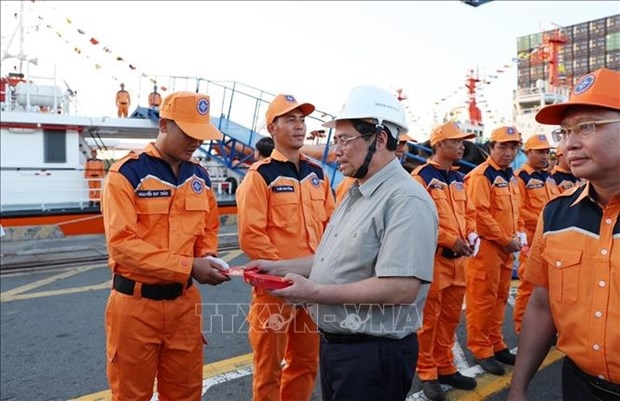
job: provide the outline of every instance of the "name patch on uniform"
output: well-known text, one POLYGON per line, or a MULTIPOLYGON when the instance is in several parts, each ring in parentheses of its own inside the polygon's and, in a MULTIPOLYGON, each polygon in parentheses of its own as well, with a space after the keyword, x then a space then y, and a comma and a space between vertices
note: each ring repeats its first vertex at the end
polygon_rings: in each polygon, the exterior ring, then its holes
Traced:
POLYGON ((163 189, 159 190, 138 190, 136 195, 140 198, 153 198, 170 197, 171 195, 171 191, 167 189, 163 189))
POLYGON ((430 189, 439 189, 443 190, 446 185, 446 184, 439 180, 435 178, 434 178, 428 183, 427 187, 430 189))
POLYGON ((194 192, 198 194, 202 193, 204 188, 204 185, 202 181, 197 179, 193 179, 191 183, 191 187, 194 192))
POLYGON ((526 187, 528 189, 535 189, 544 187, 544 183, 541 181, 537 179, 531 179, 527 182, 526 187))
POLYGON ((272 187, 272 192, 280 193, 285 192, 295 192, 294 189, 294 187, 289 185, 285 185, 281 186, 276 186, 272 187))
POLYGON ((508 182, 502 177, 500 176, 498 176, 494 179, 493 186, 500 188, 504 188, 508 186, 508 182))

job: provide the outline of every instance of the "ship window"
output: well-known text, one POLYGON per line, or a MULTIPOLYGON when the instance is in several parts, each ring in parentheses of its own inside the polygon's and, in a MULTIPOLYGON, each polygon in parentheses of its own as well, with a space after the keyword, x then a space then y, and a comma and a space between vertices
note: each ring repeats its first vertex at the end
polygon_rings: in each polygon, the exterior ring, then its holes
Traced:
POLYGON ((43 134, 44 138, 44 163, 67 163, 66 140, 66 131, 52 130, 44 130, 43 134))

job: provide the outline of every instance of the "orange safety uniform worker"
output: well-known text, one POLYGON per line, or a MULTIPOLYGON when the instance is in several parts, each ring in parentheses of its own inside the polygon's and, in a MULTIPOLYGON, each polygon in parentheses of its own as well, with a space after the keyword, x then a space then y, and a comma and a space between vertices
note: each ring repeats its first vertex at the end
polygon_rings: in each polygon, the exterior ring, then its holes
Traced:
MULTIPOLYGON (((335 190, 336 203, 338 204, 343 198, 346 194, 351 186, 356 180, 356 178, 345 176, 342 180, 337 186, 335 190)), ((399 133, 399 141, 396 149, 394 152, 396 158, 402 162, 405 154, 407 150, 407 141, 416 141, 406 133, 399 133)))
MULTIPOLYGON (((275 147, 270 157, 253 164, 237 190, 238 222, 240 248, 251 260, 260 259, 277 260, 314 255, 329 218, 335 207, 329 180, 323 170, 300 153, 306 133, 305 117, 314 111, 314 106, 308 103, 298 103, 292 95, 278 95, 271 103, 266 114, 267 129, 273 136, 275 147)), ((260 288, 253 288, 252 300, 248 318, 249 324, 249 340, 254 352, 253 401, 300 400, 309 400, 313 391, 318 367, 318 355, 319 339, 315 324, 304 307, 296 307, 260 288)))
POLYGON ((564 151, 562 146, 558 146, 556 153, 557 159, 557 164, 552 171, 552 175, 557 185, 559 192, 563 193, 576 186, 583 184, 583 181, 572 174, 565 156, 564 151))
POLYGON ((557 333, 557 348, 566 355, 563 362, 561 384, 563 401, 602 400, 620 400, 620 89, 620 72, 603 68, 580 77, 573 89, 567 102, 543 107, 535 116, 539 123, 560 126, 551 133, 553 139, 561 144, 575 176, 587 180, 587 184, 579 186, 549 201, 543 210, 538 222, 531 251, 522 276, 535 286, 525 313, 518 345, 519 352, 512 378, 508 401, 519 401, 527 399, 528 386, 548 352, 557 333))
POLYGON ((118 117, 127 117, 128 115, 129 106, 131 102, 129 93, 124 89, 125 87, 124 83, 121 83, 120 86, 121 89, 116 93, 116 99, 117 113, 118 117))
POLYGON ((84 175, 87 180, 89 189, 89 199, 91 207, 101 201, 101 190, 103 178, 105 177, 105 171, 104 162, 97 158, 97 149, 91 149, 91 158, 86 161, 84 175))
MULTIPOLYGON (((531 244, 540 212, 548 201, 560 194, 555 181, 546 169, 549 162, 551 145, 544 134, 530 136, 524 145, 527 161, 516 173, 518 185, 522 203, 520 210, 520 217, 524 224, 527 242, 531 244)), ((516 294, 513 312, 514 325, 516 333, 520 333, 521 323, 525 309, 533 288, 532 284, 523 279, 522 274, 527 258, 527 251, 520 252, 518 273, 520 281, 516 294)))
POLYGON ((153 92, 149 94, 148 99, 149 108, 155 109, 159 109, 160 104, 162 99, 160 94, 157 91, 157 86, 154 86, 153 91, 153 92))
POLYGON ((434 271, 423 313, 423 323, 422 330, 418 332, 419 350, 417 373, 422 382, 423 393, 431 400, 440 401, 445 399, 440 383, 447 384, 459 389, 472 389, 476 387, 476 380, 461 374, 456 367, 452 350, 455 339, 455 332, 460 320, 465 292, 465 266, 467 257, 472 255, 479 239, 476 232, 475 213, 468 206, 463 174, 452 164, 462 158, 465 149, 463 139, 474 138, 475 134, 463 133, 455 123, 449 122, 436 127, 431 134, 430 143, 433 154, 427 163, 416 168, 410 175, 428 190, 436 205, 439 219, 438 246, 434 261, 434 271))
POLYGON ((219 273, 222 264, 213 259, 217 252, 218 210, 209 175, 203 167, 189 160, 192 154, 204 140, 221 138, 221 134, 209 120, 209 96, 190 92, 177 92, 170 95, 163 104, 156 142, 149 144, 141 154, 129 154, 111 167, 103 192, 102 210, 109 257, 109 265, 113 273, 113 287, 108 300, 105 315, 108 378, 113 400, 151 400, 156 377, 159 400, 194 401, 201 399, 203 356, 203 338, 201 332, 201 297, 193 278, 200 283, 218 284, 230 279, 219 273))
POLYGON ((522 143, 521 135, 514 127, 502 126, 493 131, 490 138, 490 155, 487 160, 468 173, 465 178, 468 199, 475 209, 478 233, 481 239, 480 252, 470 260, 466 270, 466 308, 467 344, 482 369, 492 374, 503 375, 506 371, 500 363, 514 364, 514 355, 510 353, 503 339, 502 329, 505 310, 508 298, 512 273, 513 253, 519 250, 525 239, 524 228, 519 219, 520 198, 516 179, 510 167, 522 143))

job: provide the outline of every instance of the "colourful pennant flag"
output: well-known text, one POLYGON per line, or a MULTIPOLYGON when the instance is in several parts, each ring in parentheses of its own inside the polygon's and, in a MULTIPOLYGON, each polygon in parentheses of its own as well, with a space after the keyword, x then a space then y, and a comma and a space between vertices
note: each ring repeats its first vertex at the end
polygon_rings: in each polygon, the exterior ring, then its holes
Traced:
POLYGON ((94 45, 100 44, 99 43, 99 41, 92 37, 91 36, 90 42, 94 45))

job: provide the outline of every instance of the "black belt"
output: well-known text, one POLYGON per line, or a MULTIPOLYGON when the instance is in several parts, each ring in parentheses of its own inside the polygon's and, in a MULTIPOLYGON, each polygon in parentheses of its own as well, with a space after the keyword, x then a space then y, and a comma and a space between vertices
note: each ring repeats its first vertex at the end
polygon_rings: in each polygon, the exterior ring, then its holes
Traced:
POLYGON ((346 344, 361 343, 381 341, 399 341, 396 339, 390 338, 383 336, 374 336, 366 334, 359 333, 343 334, 339 334, 329 333, 319 329, 318 331, 322 341, 326 343, 337 344, 346 344))
MULTIPOLYGON (((179 297, 183 292, 185 288, 189 288, 193 284, 193 279, 190 277, 185 285, 178 283, 162 285, 154 284, 142 284, 141 289, 141 297, 154 300, 173 300, 179 297)), ((117 274, 115 274, 113 278, 113 288, 117 291, 126 295, 133 295, 136 282, 132 280, 117 274)))
POLYGON ((579 368, 570 358, 566 357, 567 363, 574 369, 575 373, 583 379, 590 387, 595 395, 601 400, 614 399, 618 399, 615 397, 620 397, 620 384, 613 383, 588 374, 579 368))
POLYGON ((449 259, 456 259, 462 257, 463 255, 458 254, 452 251, 451 249, 443 247, 438 247, 436 253, 441 255, 443 257, 449 259))

